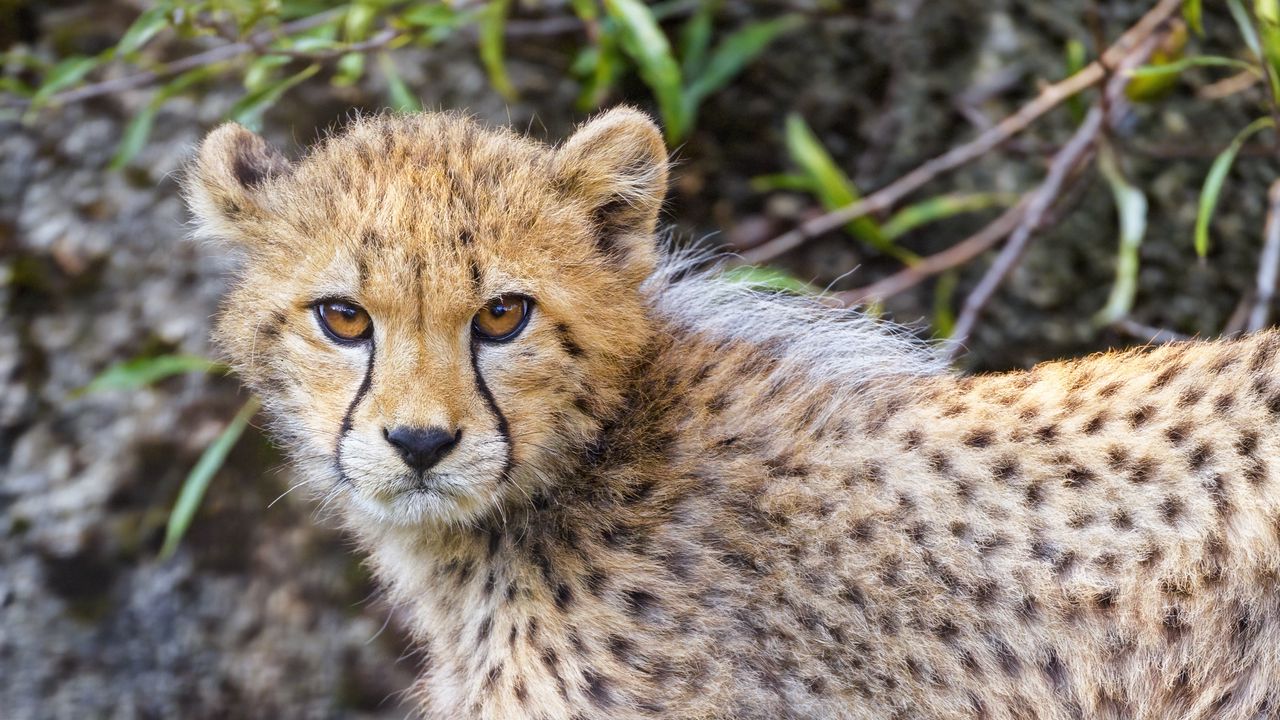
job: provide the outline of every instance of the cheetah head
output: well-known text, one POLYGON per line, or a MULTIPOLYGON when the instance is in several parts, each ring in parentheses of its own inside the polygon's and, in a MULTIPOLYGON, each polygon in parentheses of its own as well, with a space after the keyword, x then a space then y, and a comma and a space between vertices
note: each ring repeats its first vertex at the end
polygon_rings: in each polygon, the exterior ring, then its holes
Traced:
POLYGON ((623 382, 652 333, 639 286, 656 265, 655 227, 667 180, 667 157, 659 131, 645 115, 617 108, 585 124, 563 145, 555 148, 451 114, 364 118, 293 163, 243 126, 223 125, 205 138, 184 183, 197 234, 239 251, 238 276, 216 320, 215 339, 247 384, 264 398, 275 434, 311 484, 334 496, 346 511, 382 524, 465 523, 530 495, 537 485, 565 475, 623 401, 623 382))

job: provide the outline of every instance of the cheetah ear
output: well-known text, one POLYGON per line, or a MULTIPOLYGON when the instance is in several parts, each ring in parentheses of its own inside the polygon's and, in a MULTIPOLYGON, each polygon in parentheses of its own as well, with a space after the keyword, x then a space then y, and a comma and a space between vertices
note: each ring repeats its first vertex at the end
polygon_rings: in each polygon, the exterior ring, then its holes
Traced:
POLYGON ((666 193, 668 166, 666 149, 659 129, 647 115, 632 108, 623 107, 610 110, 584 124, 554 155, 553 166, 558 185, 572 198, 588 207, 595 224, 596 245, 604 252, 638 274, 641 279, 650 273, 656 260, 655 232, 659 212, 666 193))
POLYGON ((210 132, 201 144, 184 180, 184 195, 196 222, 196 236, 236 242, 245 236, 238 226, 245 221, 261 218, 267 209, 270 182, 292 171, 290 163, 281 153, 256 134, 235 123, 226 123, 210 132))

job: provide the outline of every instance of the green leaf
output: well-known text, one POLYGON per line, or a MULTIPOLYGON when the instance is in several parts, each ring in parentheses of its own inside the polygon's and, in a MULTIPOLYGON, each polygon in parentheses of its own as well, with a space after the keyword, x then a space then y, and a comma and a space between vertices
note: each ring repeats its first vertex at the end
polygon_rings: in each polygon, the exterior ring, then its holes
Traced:
POLYGON ((687 78, 695 77, 702 72, 710 45, 715 4, 711 2, 705 2, 699 6, 698 10, 682 27, 680 39, 680 56, 683 75, 687 78))
POLYGON ((350 87, 359 81, 364 75, 367 63, 366 54, 357 52, 351 52, 343 55, 336 64, 334 74, 331 80, 332 85, 339 87, 350 87))
POLYGON ((512 0, 493 0, 485 6, 479 17, 479 48, 481 60, 485 68, 492 86, 505 100, 512 101, 517 97, 516 90, 508 75, 504 59, 505 25, 510 6, 512 0))
POLYGON ((1272 95, 1273 101, 1280 101, 1280 0, 1255 0, 1254 6, 1255 14, 1258 23, 1262 53, 1269 67, 1268 77, 1272 95))
POLYGON ((653 92, 664 120, 668 142, 673 144, 682 139, 687 131, 682 93, 683 83, 681 70, 673 55, 669 42, 659 27, 651 10, 638 0, 604 0, 606 11, 622 29, 623 48, 637 64, 641 77, 653 92))
POLYGON ((131 390, 147 386, 170 376, 195 372, 202 373, 227 373, 226 366, 203 357, 179 354, 170 354, 129 360, 110 366, 96 377, 87 385, 73 394, 77 396, 90 393, 118 390, 131 390))
POLYGON ((1274 121, 1269 117, 1263 117, 1252 122, 1236 135, 1228 147, 1216 157, 1205 180, 1199 200, 1199 205, 1195 228, 1194 244, 1197 255, 1202 258, 1207 256, 1209 245, 1209 226, 1226 178, 1241 148, 1249 137, 1266 128, 1274 128, 1274 121))
MULTIPOLYGON (((1083 70, 1087 63, 1087 56, 1086 49, 1083 43, 1075 39, 1069 39, 1065 47, 1066 75, 1071 76, 1083 70)), ((1067 99, 1066 104, 1074 122, 1078 124, 1083 121, 1086 113, 1084 100, 1076 93, 1067 99)))
POLYGON ((955 315, 953 304, 953 297, 959 281, 959 272, 955 269, 944 272, 940 275, 934 289, 932 309, 932 324, 936 337, 943 338, 951 337, 954 333, 955 315))
POLYGON ((168 14, 170 10, 166 2, 143 12, 126 31, 116 47, 117 55, 128 55, 141 49, 157 34, 169 24, 168 14))
POLYGON ((820 289, 789 274, 773 268, 752 266, 737 266, 724 272, 721 277, 729 282, 746 285, 759 290, 790 293, 800 295, 817 295, 822 293, 820 289))
POLYGON ((229 114, 232 119, 256 131, 260 126, 262 114, 290 89, 314 75, 320 70, 320 65, 314 64, 289 77, 269 83, 262 87, 247 94, 234 104, 229 114))
POLYGON ((358 42, 368 37, 369 33, 378 14, 378 9, 375 4, 366 2, 357 2, 350 5, 344 18, 343 27, 343 37, 348 42, 358 42))
MULTIPOLYGON (((786 145, 791 159, 809 179, 817 196, 824 207, 829 210, 845 207, 861 199, 861 195, 853 183, 838 166, 801 117, 793 113, 786 118, 786 145)), ((878 223, 867 216, 853 220, 845 228, 855 237, 883 252, 906 262, 914 261, 915 255, 896 246, 883 233, 878 223)))
POLYGON ((1197 36, 1204 37, 1204 32, 1202 14, 1202 0, 1184 0, 1182 10, 1182 14, 1184 19, 1197 36))
POLYGON ((54 94, 80 82, 86 75, 97 67, 101 61, 96 57, 89 57, 77 56, 63 60, 53 67, 45 76, 42 83, 32 99, 31 104, 34 109, 46 104, 54 94))
POLYGON ((393 61, 390 56, 384 53, 379 56, 379 64, 387 83, 387 92, 392 106, 396 111, 404 113, 420 112, 422 107, 417 95, 410 90, 396 69, 393 61))
POLYGON ((261 406, 260 402, 256 397, 249 400, 220 434, 205 450, 184 481, 166 527, 166 533, 160 556, 163 560, 172 556, 195 516, 211 480, 224 463, 227 456, 261 406))
POLYGON ((246 90, 251 93, 255 92, 269 86, 276 78, 276 70, 288 64, 292 59, 285 55, 267 55, 258 58, 251 62, 245 72, 242 83, 246 90))
POLYGON ((1227 0, 1227 6, 1247 46, 1255 56, 1262 57, 1263 54, 1259 38, 1248 12, 1239 0, 1227 0))
POLYGON ((144 107, 135 115, 126 128, 120 142, 109 166, 113 171, 124 167, 133 159, 146 143, 152 129, 156 115, 166 101, 214 75, 219 69, 219 65, 211 65, 192 70, 177 76, 158 90, 144 107))
POLYGON ((728 84, 744 67, 758 56, 777 36, 803 25, 803 18, 790 14, 774 20, 752 24, 732 34, 719 44, 708 60, 705 69, 696 79, 692 80, 685 92, 686 113, 691 122, 696 109, 707 96, 728 84))
POLYGON ((960 214, 984 210, 995 207, 1007 207, 1017 202, 1020 196, 1015 193, 963 193, 933 197, 906 207, 894 214, 881 228, 882 233, 888 240, 895 240, 904 234, 920 226, 948 218, 960 214))
POLYGON ((1145 194, 1127 180, 1121 171, 1114 152, 1108 143, 1100 146, 1099 163, 1102 174, 1110 186, 1116 206, 1119 223, 1119 246, 1116 263, 1116 275, 1106 304, 1094 317, 1094 323, 1099 326, 1110 325, 1126 317, 1130 313, 1136 295, 1139 265, 1139 250, 1144 238, 1147 225, 1148 203, 1145 194))
POLYGON ((1145 65, 1128 71, 1128 75, 1135 78, 1156 77, 1180 74, 1190 67, 1209 66, 1220 66, 1231 67, 1261 75, 1261 71, 1255 64, 1234 58, 1208 55, 1198 55, 1159 65, 1145 65))
POLYGON ((783 190, 790 191, 797 191, 816 194, 815 184, 809 176, 791 173, 779 173, 757 176, 751 179, 751 186, 753 190, 760 193, 783 190))

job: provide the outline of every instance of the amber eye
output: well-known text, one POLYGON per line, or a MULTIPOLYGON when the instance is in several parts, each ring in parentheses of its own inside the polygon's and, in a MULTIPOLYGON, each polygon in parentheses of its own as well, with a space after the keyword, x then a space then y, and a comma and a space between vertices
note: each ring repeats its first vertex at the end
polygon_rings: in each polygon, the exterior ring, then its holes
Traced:
POLYGON ((528 318, 530 307, 530 298, 518 295, 503 295, 491 300, 474 316, 472 324, 474 331, 481 339, 500 342, 512 339, 522 330, 528 318))
POLYGON ((373 328, 371 319, 366 311, 353 303, 337 300, 320 301, 315 305, 317 317, 322 327, 329 336, 338 342, 349 343, 365 340, 371 337, 373 328))

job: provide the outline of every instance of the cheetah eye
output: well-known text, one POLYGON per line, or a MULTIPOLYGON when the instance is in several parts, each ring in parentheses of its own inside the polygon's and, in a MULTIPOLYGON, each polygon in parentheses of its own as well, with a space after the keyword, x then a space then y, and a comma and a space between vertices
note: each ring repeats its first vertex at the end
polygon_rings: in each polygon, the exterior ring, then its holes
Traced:
POLYGON ((473 332, 483 340, 495 342, 509 341, 522 331, 527 321, 531 307, 531 300, 524 296, 511 294, 500 296, 489 301, 474 317, 472 322, 473 332))
POLYGON ((366 340, 372 336, 373 325, 370 317, 364 309, 353 303, 340 300, 324 300, 315 304, 316 316, 322 328, 330 338, 341 344, 349 344, 366 340))

